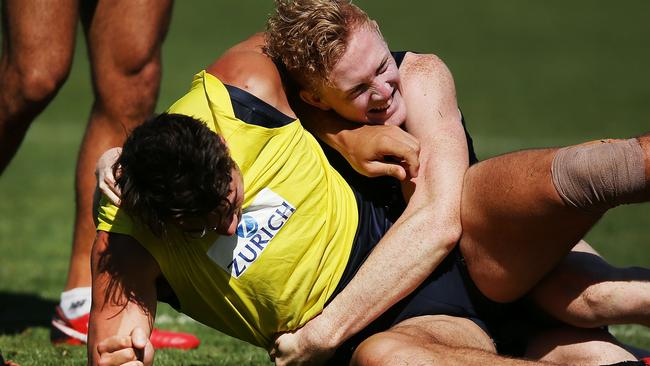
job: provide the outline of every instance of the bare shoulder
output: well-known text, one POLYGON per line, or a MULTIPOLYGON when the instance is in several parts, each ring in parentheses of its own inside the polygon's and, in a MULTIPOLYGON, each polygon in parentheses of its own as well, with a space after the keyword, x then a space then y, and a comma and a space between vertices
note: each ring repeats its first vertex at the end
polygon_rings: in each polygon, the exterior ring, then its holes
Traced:
POLYGON ((294 115, 289 105, 280 73, 271 59, 262 52, 263 39, 259 33, 234 46, 207 69, 208 72, 216 76, 224 83, 245 90, 284 113, 288 115, 294 115))
POLYGON ((403 94, 407 109, 406 127, 409 132, 423 136, 434 131, 426 129, 422 130, 423 126, 435 125, 438 131, 443 128, 457 129, 461 117, 457 106, 455 85, 451 73, 443 61, 437 56, 433 54, 418 54, 408 53, 404 59, 400 68, 400 74, 403 94), (421 123, 428 120, 433 123, 421 123))
POLYGON ((448 67, 439 57, 434 54, 419 54, 408 52, 400 68, 400 76, 405 86, 411 84, 421 85, 423 83, 432 83, 439 86, 453 86, 453 77, 448 67))

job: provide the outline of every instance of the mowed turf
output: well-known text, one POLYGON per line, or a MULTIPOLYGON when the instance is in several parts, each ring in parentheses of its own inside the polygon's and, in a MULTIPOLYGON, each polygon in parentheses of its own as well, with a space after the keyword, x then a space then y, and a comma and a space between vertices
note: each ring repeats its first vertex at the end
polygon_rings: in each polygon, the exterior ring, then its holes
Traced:
MULTIPOLYGON (((650 49, 646 45, 650 27, 647 22, 650 3, 640 0, 617 3, 598 0, 527 2, 507 0, 477 2, 469 0, 443 1, 410 0, 408 8, 396 1, 368 0, 356 2, 378 20, 392 49, 437 53, 447 63, 455 76, 459 101, 481 159, 516 149, 568 144, 603 137, 624 137, 649 131, 650 101, 650 49)), ((36 120, 15 160, 0 179, 0 348, 4 356, 25 365, 77 365, 85 362, 85 347, 51 347, 48 340, 49 315, 64 284, 71 241, 74 203, 73 176, 77 151, 92 99, 84 44, 80 36, 73 69, 68 82, 48 109, 36 120)), ((161 111, 185 92, 194 73, 205 67, 227 48, 262 27, 273 2, 257 0, 223 1, 196 0, 177 2, 164 50, 163 84, 157 110, 161 111)), ((269 363, 265 352, 215 332, 161 305, 157 322, 159 327, 194 332, 202 339, 202 345, 195 351, 157 351, 156 357, 158 365, 253 365, 269 363)), ((650 205, 614 209, 586 238, 615 265, 650 266, 650 205)), ((624 341, 650 349, 650 329, 638 326, 619 326, 612 329, 624 341)))

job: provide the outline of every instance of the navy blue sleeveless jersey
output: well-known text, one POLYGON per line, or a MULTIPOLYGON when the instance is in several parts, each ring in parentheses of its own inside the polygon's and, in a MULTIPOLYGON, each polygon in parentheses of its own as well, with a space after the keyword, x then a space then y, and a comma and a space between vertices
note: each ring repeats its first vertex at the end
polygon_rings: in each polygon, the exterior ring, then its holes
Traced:
MULTIPOLYGON (((492 337, 497 345, 501 342, 496 326, 505 315, 505 307, 493 302, 483 296, 471 280, 457 245, 437 268, 417 289, 340 347, 328 364, 347 364, 357 345, 373 334, 384 331, 406 319, 426 315, 447 315, 467 318, 473 321, 492 337)), ((380 239, 406 208, 399 181, 391 177, 370 178, 357 173, 339 153, 325 144, 321 143, 330 163, 344 178, 353 189, 359 209, 359 224, 350 258, 341 280, 332 298, 346 286, 380 239)), ((465 126, 464 117, 462 121, 469 150, 468 159, 470 165, 478 162, 471 137, 465 126)), ((402 64, 406 52, 392 52, 398 66, 402 64)))

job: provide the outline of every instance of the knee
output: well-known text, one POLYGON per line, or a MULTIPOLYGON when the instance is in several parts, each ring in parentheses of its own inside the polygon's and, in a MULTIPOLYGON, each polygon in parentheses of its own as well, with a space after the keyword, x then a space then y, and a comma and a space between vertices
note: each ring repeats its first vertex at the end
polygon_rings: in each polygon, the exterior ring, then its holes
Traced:
POLYGON ((406 344, 398 337, 389 333, 379 333, 370 337, 361 343, 356 349, 352 357, 351 365, 368 366, 377 366, 394 364, 395 359, 407 344, 406 344))
POLYGON ((559 288, 555 287, 551 288, 555 293, 549 298, 554 299, 554 305, 558 305, 560 310, 565 309, 567 311, 560 311, 560 319, 573 326, 583 328, 595 328, 601 326, 602 317, 613 297, 608 288, 615 282, 610 282, 614 269, 605 262, 591 255, 580 253, 571 253, 556 270, 557 275, 554 282, 558 284, 559 288), (583 260, 583 256, 592 257, 590 263, 583 260), (564 298, 560 295, 566 294, 564 298))
POLYGON ((27 103, 46 103, 54 97, 67 78, 70 70, 70 60, 62 59, 55 60, 39 61, 40 58, 35 57, 33 58, 24 58, 24 61, 14 65, 15 75, 17 81, 18 91, 27 103))
POLYGON ((96 94, 96 101, 101 111, 106 114, 111 116, 113 121, 120 121, 128 131, 139 124, 153 112, 160 85, 161 73, 160 59, 157 54, 151 54, 142 50, 134 50, 133 54, 120 54, 109 60, 105 59, 97 60, 94 67, 96 94))
POLYGON ((646 278, 644 272, 639 273, 637 268, 618 268, 610 265, 600 257, 590 253, 572 252, 565 259, 532 293, 535 302, 545 311, 568 324, 581 328, 595 328, 608 324, 619 323, 630 314, 635 314, 647 304, 645 291, 635 279, 646 278))
MULTIPOLYGON (((616 281, 603 281, 590 284, 580 294, 569 306, 569 318, 564 321, 572 325, 583 328, 595 328, 611 324, 613 320, 633 312, 635 307, 640 305, 639 299, 627 296, 625 299, 621 299, 621 289, 616 281)), ((643 292, 639 292, 640 297, 643 292)))
POLYGON ((594 328, 602 326, 602 314, 605 310, 607 306, 607 301, 608 295, 594 287, 588 287, 582 292, 574 302, 569 305, 567 317, 563 320, 571 325, 582 328, 594 328))
POLYGON ((439 344, 431 342, 424 342, 420 339, 398 332, 387 331, 382 333, 375 334, 364 341, 358 346, 354 353, 350 364, 356 366, 390 366, 398 364, 425 364, 436 363, 444 359, 444 354, 449 352, 449 348, 439 344))
POLYGON ((638 317, 648 305, 648 296, 642 281, 630 281, 627 273, 633 273, 639 268, 613 269, 609 275, 610 280, 596 283, 586 288, 579 297, 577 307, 580 311, 576 317, 578 324, 573 325, 588 328, 592 328, 615 324, 634 322, 639 322, 638 317))
POLYGON ((139 46, 135 46, 126 52, 118 52, 114 57, 112 66, 116 73, 124 77, 135 78, 139 81, 148 81, 159 76, 161 67, 160 52, 160 48, 139 46))

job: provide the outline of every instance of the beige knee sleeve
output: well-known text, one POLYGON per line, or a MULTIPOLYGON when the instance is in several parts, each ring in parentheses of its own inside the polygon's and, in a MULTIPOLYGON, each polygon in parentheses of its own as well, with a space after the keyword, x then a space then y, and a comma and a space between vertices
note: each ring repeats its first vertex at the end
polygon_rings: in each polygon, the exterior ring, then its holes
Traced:
POLYGON ((611 208, 620 204, 633 202, 634 198, 645 189, 646 185, 644 158, 643 150, 636 139, 604 141, 568 147, 558 150, 552 163, 552 177, 554 186, 566 204, 591 211, 597 211, 611 208))

